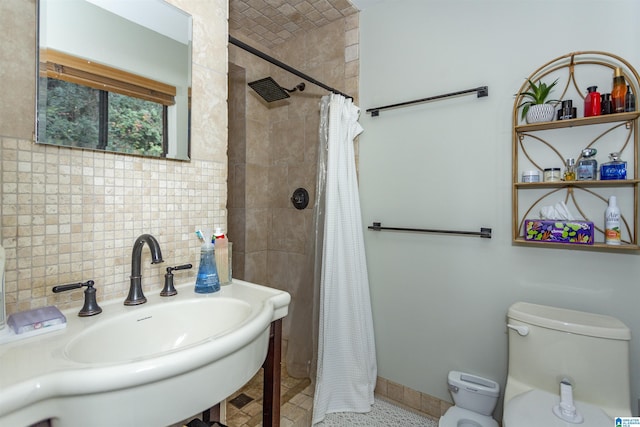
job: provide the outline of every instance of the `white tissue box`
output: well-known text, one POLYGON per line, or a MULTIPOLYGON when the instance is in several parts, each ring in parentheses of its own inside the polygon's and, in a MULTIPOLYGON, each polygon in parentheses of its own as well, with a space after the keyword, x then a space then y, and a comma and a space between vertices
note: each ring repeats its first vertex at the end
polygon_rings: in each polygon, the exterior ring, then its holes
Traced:
POLYGON ((555 243, 593 245, 594 241, 594 222, 582 221, 543 220, 537 219, 535 220, 525 220, 524 229, 524 238, 528 241, 535 241, 555 243))

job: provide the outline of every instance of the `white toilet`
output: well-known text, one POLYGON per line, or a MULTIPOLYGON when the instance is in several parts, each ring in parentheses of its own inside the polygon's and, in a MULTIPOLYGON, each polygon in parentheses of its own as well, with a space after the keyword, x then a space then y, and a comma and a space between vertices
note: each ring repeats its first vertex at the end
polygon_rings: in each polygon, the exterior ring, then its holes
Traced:
POLYGON ((449 408, 439 421, 439 427, 498 427, 498 424, 491 416, 498 400, 500 390, 499 386, 496 382, 470 374, 454 371, 450 371, 448 377, 449 389, 453 398, 455 405, 449 408))
POLYGON ((629 354, 630 329, 619 320, 609 316, 527 303, 517 302, 508 309, 509 357, 508 374, 504 398, 503 427, 563 427, 575 425, 579 427, 599 427, 613 425, 614 417, 631 417, 629 354))

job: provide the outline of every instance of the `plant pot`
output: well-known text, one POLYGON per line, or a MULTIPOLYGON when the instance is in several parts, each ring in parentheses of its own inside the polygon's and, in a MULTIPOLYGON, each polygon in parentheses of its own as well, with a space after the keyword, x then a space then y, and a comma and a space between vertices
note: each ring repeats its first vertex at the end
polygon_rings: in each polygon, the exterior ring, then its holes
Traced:
POLYGON ((528 110, 526 116, 526 120, 528 124, 543 122, 552 121, 554 117, 555 113, 555 107, 551 104, 538 104, 534 105, 531 105, 528 110))

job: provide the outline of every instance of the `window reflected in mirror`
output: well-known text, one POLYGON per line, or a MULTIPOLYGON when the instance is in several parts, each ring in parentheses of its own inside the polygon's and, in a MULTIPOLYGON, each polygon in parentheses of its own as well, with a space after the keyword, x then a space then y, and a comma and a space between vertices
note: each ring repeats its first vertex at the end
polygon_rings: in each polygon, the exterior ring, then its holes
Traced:
POLYGON ((117 0, 39 0, 39 69, 37 103, 37 142, 69 147, 182 160, 189 160, 191 57, 191 17, 162 0, 140 0, 129 3, 117 0))

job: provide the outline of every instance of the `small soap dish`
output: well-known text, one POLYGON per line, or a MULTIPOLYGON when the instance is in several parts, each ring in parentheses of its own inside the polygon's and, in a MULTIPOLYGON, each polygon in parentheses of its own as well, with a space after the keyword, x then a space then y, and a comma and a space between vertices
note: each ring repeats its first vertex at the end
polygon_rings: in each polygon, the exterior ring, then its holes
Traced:
POLYGON ((66 317, 54 306, 47 306, 17 313, 10 315, 7 320, 8 327, 0 332, 0 343, 4 343, 26 338, 66 328, 66 317))

